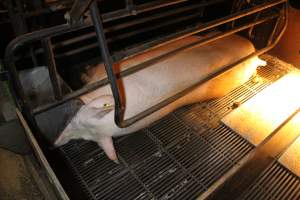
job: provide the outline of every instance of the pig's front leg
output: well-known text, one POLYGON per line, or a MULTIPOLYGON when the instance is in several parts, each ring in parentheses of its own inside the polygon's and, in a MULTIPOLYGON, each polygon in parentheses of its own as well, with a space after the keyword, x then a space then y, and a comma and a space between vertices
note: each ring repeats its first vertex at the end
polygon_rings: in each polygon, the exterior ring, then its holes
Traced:
POLYGON ((114 147, 112 137, 108 136, 101 136, 97 141, 98 145, 103 149, 105 153, 108 157, 110 159, 116 163, 119 164, 119 161, 114 147))

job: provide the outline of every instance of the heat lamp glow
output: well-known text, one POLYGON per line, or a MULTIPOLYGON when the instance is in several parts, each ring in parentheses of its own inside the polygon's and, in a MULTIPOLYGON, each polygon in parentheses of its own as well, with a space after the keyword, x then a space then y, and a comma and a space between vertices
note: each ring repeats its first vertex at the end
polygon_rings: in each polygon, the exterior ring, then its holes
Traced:
POLYGON ((298 92, 300 85, 300 71, 293 71, 280 79, 255 96, 240 107, 229 114, 222 119, 222 122, 229 127, 255 145, 258 145, 274 131, 278 127, 291 115, 300 107, 300 92, 298 92))
MULTIPOLYGON (((300 137, 298 137, 298 138, 286 151, 280 158, 279 160, 281 164, 282 164, 292 171, 295 174, 299 177, 300 177, 300 137)), ((298 125, 299 127, 299 122, 298 125)))

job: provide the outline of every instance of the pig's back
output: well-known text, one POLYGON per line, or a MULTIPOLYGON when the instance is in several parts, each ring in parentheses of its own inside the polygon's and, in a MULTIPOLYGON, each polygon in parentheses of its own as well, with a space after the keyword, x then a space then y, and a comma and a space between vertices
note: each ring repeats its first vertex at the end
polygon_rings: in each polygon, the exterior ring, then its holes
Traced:
MULTIPOLYGON (((235 62, 247 55, 251 54, 254 50, 253 45, 247 40, 241 37, 234 35, 216 41, 204 46, 197 45, 193 48, 182 51, 171 56, 135 73, 123 78, 119 83, 126 101, 125 119, 131 117, 146 109, 179 92, 201 80, 205 79, 210 74, 220 69, 225 66, 235 62)), ((146 53, 139 57, 133 57, 126 61, 119 63, 120 70, 133 66, 134 64, 138 64, 153 57, 155 53, 151 52, 148 54, 146 53)), ((108 86, 104 86, 85 96, 83 99, 87 97, 91 99, 104 95, 111 94, 110 87, 108 86)), ((170 48, 164 47, 164 51, 170 51, 179 47, 173 44, 168 47, 170 48)), ((200 39, 198 38, 192 37, 193 42, 200 39)), ((188 43, 191 43, 191 40, 184 40, 188 43)), ((163 51, 155 50, 160 53, 163 51)))

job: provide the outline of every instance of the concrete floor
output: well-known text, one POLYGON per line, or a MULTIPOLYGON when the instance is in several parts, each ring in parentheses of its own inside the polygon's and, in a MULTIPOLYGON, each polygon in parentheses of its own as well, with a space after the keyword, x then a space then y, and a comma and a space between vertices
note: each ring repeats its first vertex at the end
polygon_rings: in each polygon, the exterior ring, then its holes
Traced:
MULTIPOLYGON (((0 148, 0 200, 40 200, 44 199, 42 194, 39 189, 34 179, 30 170, 30 166, 27 156, 22 155, 14 153, 10 151, 0 148)), ((15 111, 15 107, 10 95, 6 84, 0 81, 0 125, 5 123, 16 118, 15 111)))
POLYGON ((25 157, 6 150, 0 148, 0 199, 3 200, 40 200, 44 199, 32 176, 25 157))

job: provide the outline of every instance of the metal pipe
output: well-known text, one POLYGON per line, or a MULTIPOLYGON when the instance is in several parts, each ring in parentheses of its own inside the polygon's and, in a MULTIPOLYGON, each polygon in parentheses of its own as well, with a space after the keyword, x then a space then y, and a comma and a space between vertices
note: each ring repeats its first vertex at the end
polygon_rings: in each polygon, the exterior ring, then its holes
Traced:
POLYGON ((275 25, 270 35, 268 40, 267 45, 270 45, 271 44, 273 40, 278 26, 280 21, 281 21, 281 20, 280 16, 279 19, 278 17, 275 23, 275 25))
MULTIPOLYGON (((226 23, 252 14, 258 11, 270 8, 272 6, 285 2, 285 0, 278 2, 273 2, 271 5, 267 4, 243 11, 241 16, 237 13, 221 19, 215 20, 209 23, 204 23, 206 24, 201 23, 193 27, 188 28, 182 31, 177 32, 161 38, 157 40, 150 41, 136 47, 132 47, 131 49, 127 49, 125 53, 124 51, 116 52, 113 56, 113 61, 118 61, 125 58, 126 59, 135 55, 143 53, 147 51, 175 41, 195 34, 201 32, 206 31, 210 29, 215 28, 226 23)), ((121 39, 134 34, 134 32, 130 33, 125 33, 123 37, 123 35, 114 37, 114 39, 121 39)), ((95 48, 96 43, 95 45, 89 45, 89 48, 83 48, 86 50, 90 48, 95 48)), ((96 35, 92 33, 88 35, 91 37, 96 35)), ((113 39, 109 38, 108 40, 110 43, 113 39)), ((63 53, 66 55, 71 55, 71 53, 63 53)), ((145 30, 151 29, 153 27, 150 27, 145 30)), ((64 55, 59 55, 60 58, 64 55)), ((79 52, 75 50, 71 51, 79 52)), ((138 30, 141 32, 143 30, 138 30)), ((156 26, 160 27, 159 25, 156 26)))
POLYGON ((136 30, 129 32, 116 36, 111 37, 107 39, 107 43, 112 42, 116 40, 121 40, 135 35, 147 32, 150 32, 151 30, 158 29, 164 27, 181 22, 195 18, 201 16, 201 13, 197 12, 190 15, 183 16, 179 18, 175 18, 171 20, 166 21, 162 23, 156 24, 151 25, 153 26, 148 26, 142 29, 136 30))
MULTIPOLYGON (((121 128, 127 127, 140 120, 149 115, 162 108, 178 99, 194 89, 205 82, 229 70, 233 67, 242 62, 246 61, 246 60, 262 54, 268 51, 275 46, 275 45, 279 40, 277 37, 276 43, 273 44, 255 52, 250 55, 235 62, 209 75, 204 79, 198 82, 190 87, 167 99, 144 111, 141 112, 135 116, 128 119, 124 120, 119 123, 121 128)), ((285 26, 280 35, 282 36, 283 33, 286 27, 287 26, 285 26)))
MULTIPOLYGON (((116 76, 121 78, 129 75, 147 67, 156 63, 160 61, 179 52, 195 46, 196 45, 206 44, 215 40, 214 37, 217 37, 217 39, 221 39, 222 38, 243 30, 244 30, 255 25, 260 25, 258 24, 264 23, 275 18, 278 15, 274 15, 264 19, 260 20, 244 26, 236 28, 236 29, 215 35, 201 40, 185 46, 172 51, 166 54, 162 55, 150 60, 143 63, 137 65, 131 68, 121 72, 118 74, 116 74, 116 76)), ((106 78, 104 79, 99 81, 95 83, 88 85, 83 88, 76 91, 72 92, 72 94, 67 94, 63 100, 50 104, 45 105, 34 109, 34 114, 37 114, 49 109, 53 108, 52 107, 60 105, 71 99, 75 98, 81 95, 85 94, 105 85, 109 83, 108 79, 106 78)))
POLYGON ((267 9, 282 3, 286 3, 288 1, 286 0, 281 0, 279 1, 274 1, 270 3, 265 3, 261 5, 251 8, 239 13, 233 14, 223 18, 215 20, 211 22, 203 24, 203 23, 199 24, 195 27, 187 29, 183 31, 178 32, 157 40, 148 42, 133 48, 126 50, 126 53, 122 52, 115 53, 113 57, 113 60, 120 60, 124 58, 128 58, 138 54, 141 54, 152 49, 165 45, 184 38, 189 37, 189 36, 215 28, 219 26, 235 20, 267 9))
MULTIPOLYGON (((213 0, 215 1, 203 2, 202 2, 198 4, 194 4, 174 9, 174 10, 167 11, 162 13, 159 13, 145 17, 139 18, 133 21, 129 21, 121 24, 113 25, 115 26, 105 28, 104 31, 106 33, 114 31, 116 31, 136 25, 148 22, 154 20, 159 19, 184 12, 193 10, 221 2, 226 1, 224 0, 213 0)), ((85 39, 89 39, 97 36, 95 32, 92 32, 81 36, 75 37, 56 44, 53 44, 54 49, 60 47, 72 44, 78 41, 85 39)))
POLYGON ((113 62, 111 58, 104 33, 104 28, 103 28, 98 7, 96 1, 92 2, 90 10, 91 10, 91 14, 96 33, 97 33, 98 42, 100 49, 105 68, 111 88, 115 103, 115 122, 118 126, 123 127, 122 120, 123 122, 125 108, 120 95, 119 87, 118 87, 115 74, 113 70, 113 62))
POLYGON ((57 71, 54 55, 52 49, 51 42, 49 38, 47 38, 42 41, 42 44, 45 50, 46 62, 47 60, 47 65, 49 72, 50 79, 52 84, 55 97, 55 99, 59 100, 62 99, 62 93, 61 86, 57 71))
POLYGON ((116 11, 111 12, 102 14, 102 21, 105 22, 106 22, 134 15, 161 8, 177 4, 189 1, 187 0, 158 0, 156 1, 139 5, 135 5, 135 9, 134 12, 131 11, 127 9, 127 8, 116 11))
MULTIPOLYGON (((18 76, 16 68, 14 64, 14 52, 21 46, 27 44, 36 40, 42 39, 46 37, 58 35, 69 31, 76 30, 91 26, 88 24, 83 25, 71 27, 67 25, 63 25, 35 32, 21 36, 12 41, 8 46, 5 53, 5 62, 10 70, 12 75, 15 80, 15 84, 17 91, 20 95, 20 97, 25 104, 27 103, 26 99, 20 94, 23 93, 22 87, 18 79, 18 76)), ((222 19, 205 24, 209 26, 209 28, 205 28, 203 24, 201 26, 201 30, 192 31, 189 29, 192 33, 186 32, 181 32, 176 35, 179 38, 174 38, 174 34, 170 39, 173 41, 177 40, 181 38, 187 37, 196 33, 213 28, 214 26, 218 26, 236 19, 252 14, 279 4, 287 1, 282 0, 280 1, 273 2, 267 5, 265 4, 247 10, 241 13, 243 15, 231 15, 222 19)), ((76 91, 68 95, 64 96, 64 98, 51 104, 32 110, 35 114, 51 108, 52 107, 59 105, 68 100, 72 99, 99 87, 104 84, 106 80, 87 86, 81 90, 76 91)), ((144 115, 138 114, 138 115, 123 122, 119 123, 123 127, 128 126, 138 120, 146 114, 141 113, 144 115)), ((160 109, 156 107, 163 104, 165 102, 161 102, 160 104, 155 107, 146 110, 147 114, 154 112, 153 109, 160 109)), ((264 48, 266 51, 273 47, 277 40, 273 44, 268 47, 264 48)), ((153 45, 156 44, 154 48, 162 45, 163 44, 153 43, 153 45)), ((165 41, 169 37, 163 39, 164 44, 170 43, 165 41)), ((118 105, 119 109, 122 110, 122 105, 118 105)), ((143 45, 141 49, 145 49, 145 45, 143 45)), ((126 56, 133 52, 127 52, 126 56)), ((119 111, 114 114, 117 115, 116 113, 123 114, 119 111)), ((120 72, 125 74, 128 72, 120 72)), ((119 117, 121 120, 124 118, 119 117)), ((111 58, 108 57, 111 62, 111 58)), ((99 20, 99 15, 97 16, 99 20)), ((150 50, 151 48, 147 49, 150 50)))
MULTIPOLYGON (((144 53, 147 46, 149 51, 150 50, 166 44, 195 34, 224 24, 230 21, 244 17, 279 4, 286 2, 286 0, 276 1, 271 3, 262 5, 249 9, 245 10, 242 14, 244 16, 239 16, 239 14, 230 15, 227 17, 221 19, 215 20, 209 23, 202 23, 195 27, 184 30, 186 31, 181 31, 168 37, 154 41, 146 43, 140 48, 136 47, 126 51, 129 53, 124 54, 124 52, 120 52, 113 56, 114 61, 120 60, 122 58, 127 57, 132 54, 136 53, 142 49, 144 53), (170 39, 171 41, 164 42, 164 41, 170 39), (223 24, 222 20, 226 20, 223 24), (217 24, 214 27, 215 22, 217 24), (179 38, 173 38, 177 36, 179 38), (163 44, 159 44, 163 42, 163 44)), ((91 23, 86 23, 84 24, 71 26, 67 24, 55 26, 55 27, 48 28, 33 32, 22 35, 16 38, 10 42, 6 49, 5 56, 5 60, 11 59, 13 57, 13 53, 20 47, 28 44, 34 41, 42 39, 48 37, 53 37, 65 33, 75 31, 86 28, 91 27, 91 23)))

